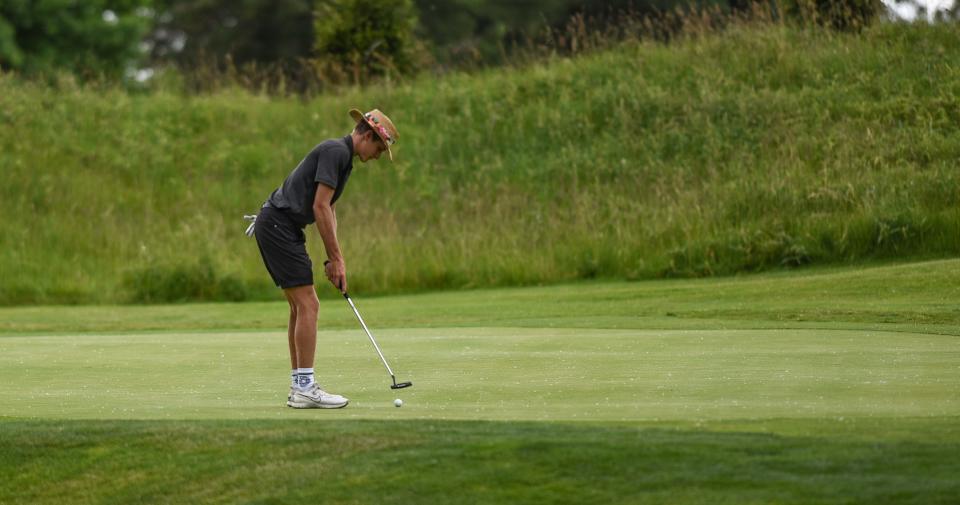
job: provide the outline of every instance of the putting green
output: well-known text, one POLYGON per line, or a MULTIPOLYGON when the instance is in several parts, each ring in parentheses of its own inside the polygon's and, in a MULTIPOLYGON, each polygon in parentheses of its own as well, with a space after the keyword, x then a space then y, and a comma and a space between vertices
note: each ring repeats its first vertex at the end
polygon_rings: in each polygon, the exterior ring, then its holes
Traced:
POLYGON ((317 370, 320 383, 352 399, 350 407, 337 411, 297 411, 284 407, 289 378, 284 332, 14 336, 0 338, 0 417, 59 419, 249 419, 253 418, 380 419, 659 421, 792 418, 844 418, 960 415, 960 339, 954 336, 902 332, 826 329, 646 330, 496 328, 421 328, 376 331, 377 339, 401 380, 413 380, 412 389, 390 391, 388 377, 367 338, 358 330, 320 332, 317 370), (391 404, 397 396, 406 402, 399 410, 391 404))
POLYGON ((960 310, 960 260, 855 269, 814 270, 722 279, 587 283, 578 285, 452 292, 363 299, 360 308, 401 380, 413 380, 414 388, 393 392, 374 350, 342 300, 322 301, 317 370, 322 384, 353 399, 347 409, 295 411, 284 406, 288 380, 284 302, 113 307, 10 307, 0 309, 0 503, 671 503, 958 503, 960 492, 960 310), (393 408, 396 396, 407 403, 393 408))

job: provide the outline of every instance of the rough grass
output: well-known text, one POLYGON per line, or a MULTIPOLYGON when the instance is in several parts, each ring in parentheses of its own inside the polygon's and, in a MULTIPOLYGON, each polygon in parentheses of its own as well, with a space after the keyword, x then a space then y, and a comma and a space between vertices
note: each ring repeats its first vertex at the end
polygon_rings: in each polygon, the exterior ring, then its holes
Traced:
MULTIPOLYGON (((273 290, 239 215, 254 211, 314 144, 349 131, 348 107, 379 107, 393 116, 401 131, 397 163, 359 164, 339 206, 340 234, 354 288, 368 293, 561 282, 586 278, 633 279, 669 276, 702 276, 818 264, 952 256, 960 252, 960 144, 956 143, 960 116, 960 34, 955 25, 920 26, 878 25, 856 36, 775 26, 742 27, 664 45, 636 43, 603 53, 469 75, 454 75, 345 91, 306 102, 234 91, 187 97, 165 91, 135 96, 114 89, 47 89, 0 76, 0 279, 0 304, 263 299, 273 290)), ((313 258, 322 259, 322 245, 310 231, 313 258)))

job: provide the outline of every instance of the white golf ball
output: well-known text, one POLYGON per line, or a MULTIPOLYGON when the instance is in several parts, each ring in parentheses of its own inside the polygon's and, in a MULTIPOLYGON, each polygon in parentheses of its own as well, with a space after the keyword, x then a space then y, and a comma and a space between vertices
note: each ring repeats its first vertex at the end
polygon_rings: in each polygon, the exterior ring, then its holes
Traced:
POLYGON ((403 405, 403 401, 400 399, 395 399, 394 402, 395 407, 400 407, 403 405))

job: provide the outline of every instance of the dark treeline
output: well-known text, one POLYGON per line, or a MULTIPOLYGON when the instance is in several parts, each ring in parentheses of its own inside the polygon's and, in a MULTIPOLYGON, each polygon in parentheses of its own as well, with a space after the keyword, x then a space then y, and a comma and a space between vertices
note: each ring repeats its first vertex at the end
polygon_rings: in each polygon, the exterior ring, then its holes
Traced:
MULTIPOLYGON (((887 14, 880 0, 767 0, 758 5, 752 0, 529 0, 397 0, 389 3, 375 0, 86 0, 80 3, 73 0, 0 0, 0 69, 35 78, 67 73, 83 80, 126 81, 132 83, 172 68, 188 89, 201 91, 225 79, 252 87, 307 92, 342 83, 361 84, 371 79, 396 78, 428 70, 442 71, 499 65, 512 61, 518 53, 571 53, 584 49, 587 33, 601 35, 607 42, 642 35, 663 40, 682 27, 675 13, 709 12, 715 17, 749 14, 761 4, 766 14, 789 20, 826 25, 841 30, 856 30, 887 14)), ((958 9, 941 14, 950 18, 958 9)))

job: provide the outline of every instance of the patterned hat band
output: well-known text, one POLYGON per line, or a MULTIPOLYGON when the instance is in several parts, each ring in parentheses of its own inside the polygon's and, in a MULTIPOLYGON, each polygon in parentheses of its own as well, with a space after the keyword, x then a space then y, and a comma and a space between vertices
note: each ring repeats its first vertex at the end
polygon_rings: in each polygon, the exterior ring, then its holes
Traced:
POLYGON ((389 134, 384 126, 380 124, 379 119, 375 116, 369 112, 363 115, 368 120, 368 124, 377 131, 384 140, 390 145, 395 144, 395 139, 389 134))

